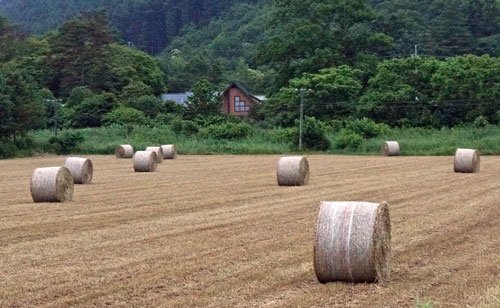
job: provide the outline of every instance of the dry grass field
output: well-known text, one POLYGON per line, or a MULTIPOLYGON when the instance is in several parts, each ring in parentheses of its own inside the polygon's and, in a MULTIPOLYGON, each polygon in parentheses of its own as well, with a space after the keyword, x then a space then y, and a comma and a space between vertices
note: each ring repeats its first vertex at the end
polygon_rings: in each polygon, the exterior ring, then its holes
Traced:
POLYGON ((417 295, 423 303, 430 298, 437 307, 500 307, 500 157, 482 156, 480 174, 454 174, 452 157, 366 157, 309 155, 311 178, 308 187, 279 187, 276 183, 276 166, 279 156, 180 156, 177 160, 164 161, 155 173, 134 173, 131 160, 117 159, 113 156, 90 156, 94 165, 93 184, 75 186, 74 202, 59 204, 33 203, 28 189, 33 168, 64 164, 65 157, 52 156, 0 161, 0 306, 77 306, 254 307, 415 307, 417 295), (312 244, 320 200, 356 200, 389 203, 392 223, 392 281, 386 285, 374 284, 318 283, 313 270, 312 244))

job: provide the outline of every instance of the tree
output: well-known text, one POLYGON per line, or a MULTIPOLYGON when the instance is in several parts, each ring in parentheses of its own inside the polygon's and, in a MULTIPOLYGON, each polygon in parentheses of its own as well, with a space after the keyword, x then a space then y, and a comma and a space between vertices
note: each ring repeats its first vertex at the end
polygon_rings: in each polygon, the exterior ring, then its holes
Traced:
POLYGON ((386 60, 382 62, 378 65, 376 73, 369 81, 367 90, 360 99, 358 110, 359 116, 366 116, 378 122, 384 122, 393 125, 399 125, 408 124, 414 126, 438 126, 439 124, 432 114, 435 109, 433 105, 433 90, 430 81, 433 75, 440 65, 439 61, 434 58, 428 57, 409 57, 411 58, 386 60))
POLYGON ((433 76, 430 82, 433 88, 436 102, 440 109, 440 115, 444 123, 450 126, 466 122, 472 122, 479 116, 486 118, 491 124, 498 119, 495 118, 500 106, 500 65, 500 58, 495 58, 485 55, 480 57, 469 55, 450 58, 443 62, 433 76))
POLYGON ((375 17, 366 0, 330 0, 326 1, 310 0, 275 0, 276 11, 269 23, 270 30, 258 56, 261 62, 269 65, 277 71, 277 77, 275 84, 277 89, 286 85, 289 80, 306 72, 311 73, 320 69, 345 64, 356 65, 359 60, 359 56, 366 53, 373 54, 391 44, 391 39, 383 34, 374 32, 371 28, 370 22, 375 17))
POLYGON ((110 57, 110 44, 113 40, 108 24, 106 15, 104 11, 87 12, 76 18, 65 23, 59 30, 57 34, 49 38, 52 47, 52 51, 49 58, 49 64, 57 74, 50 84, 51 90, 59 96, 67 96, 73 87, 80 86, 86 86, 93 90, 100 91, 110 90, 113 86, 110 71, 109 61, 110 57))
POLYGON ((116 43, 109 44, 110 55, 109 56, 110 66, 109 77, 114 83, 111 89, 116 92, 120 92, 131 85, 144 84, 147 88, 147 92, 140 93, 143 95, 149 95, 147 94, 158 95, 164 91, 165 85, 165 75, 159 61, 146 53, 134 48, 116 43))
POLYGON ((69 96, 66 100, 66 104, 64 108, 66 126, 75 128, 98 127, 104 124, 104 119, 105 115, 118 105, 114 95, 109 93, 96 94, 86 87, 76 87, 70 92, 69 96))
POLYGON ((298 116, 299 106, 302 97, 305 102, 304 113, 309 116, 312 116, 320 120, 329 120, 337 118, 342 118, 351 115, 355 110, 355 102, 359 96, 362 86, 360 80, 361 71, 345 65, 337 68, 328 68, 320 70, 318 73, 305 73, 300 77, 292 79, 287 87, 282 88, 265 103, 262 111, 271 122, 277 125, 289 126, 293 126, 298 116))
POLYGON ((221 113, 221 106, 222 104, 220 96, 215 91, 212 85, 206 80, 202 79, 195 84, 193 88, 193 95, 188 98, 186 109, 186 116, 191 119, 197 116, 205 116, 216 115, 221 113))
POLYGON ((46 121, 46 115, 44 105, 44 101, 51 96, 50 92, 44 90, 33 80, 29 74, 24 71, 17 71, 7 70, 0 65, 0 139, 7 138, 16 138, 16 136, 25 134, 28 130, 42 127, 46 121))
POLYGON ((433 3, 433 10, 440 13, 430 22, 429 29, 429 35, 426 41, 432 55, 443 57, 463 54, 473 50, 474 43, 473 38, 469 30, 468 26, 464 0, 438 0, 433 3))

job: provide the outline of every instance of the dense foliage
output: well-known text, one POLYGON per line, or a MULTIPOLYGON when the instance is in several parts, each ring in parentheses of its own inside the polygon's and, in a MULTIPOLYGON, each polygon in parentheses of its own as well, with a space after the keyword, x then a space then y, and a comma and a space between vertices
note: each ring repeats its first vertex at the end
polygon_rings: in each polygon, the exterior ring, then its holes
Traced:
MULTIPOLYGON (((168 125, 175 134, 186 136, 204 136, 218 140, 246 138, 253 135, 254 126, 269 130, 285 143, 296 146, 299 107, 302 103, 305 116, 305 147, 309 149, 353 149, 380 135, 379 130, 388 126, 440 128, 468 125, 483 127, 500 123, 500 3, 496 0, 427 0, 418 2, 407 0, 277 0, 161 1, 157 0, 99 1, 15 1, 1 0, 0 7, 12 20, 0 17, 0 150, 10 154, 13 148, 31 145, 27 132, 34 129, 49 128, 54 130, 122 125, 131 131, 137 124, 147 126, 168 125), (266 94, 266 101, 251 108, 249 119, 221 116, 221 93, 231 80, 245 84, 252 93, 266 94), (165 91, 174 92, 193 91, 185 105, 162 101, 159 95, 165 91), (325 134, 332 131, 339 133, 334 140, 326 140, 325 134), (39 35, 31 36, 22 31, 23 25, 39 35), (158 54, 156 58, 143 51, 158 54), (13 26, 12 21, 19 23, 21 27, 13 26)), ((50 144, 53 148, 66 146, 65 139, 61 137, 50 144)))

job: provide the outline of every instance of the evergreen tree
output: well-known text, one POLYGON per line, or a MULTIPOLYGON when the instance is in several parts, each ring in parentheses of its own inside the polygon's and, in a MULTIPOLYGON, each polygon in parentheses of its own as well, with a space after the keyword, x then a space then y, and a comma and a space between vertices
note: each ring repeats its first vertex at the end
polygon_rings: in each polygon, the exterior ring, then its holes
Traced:
POLYGON ((107 20, 104 10, 98 12, 88 12, 64 24, 59 30, 57 34, 50 38, 53 47, 49 60, 49 64, 57 74, 50 85, 53 92, 61 96, 66 96, 73 87, 80 86, 86 86, 93 90, 100 91, 110 90, 112 83, 109 64, 110 54, 110 49, 109 45, 113 41, 107 20))

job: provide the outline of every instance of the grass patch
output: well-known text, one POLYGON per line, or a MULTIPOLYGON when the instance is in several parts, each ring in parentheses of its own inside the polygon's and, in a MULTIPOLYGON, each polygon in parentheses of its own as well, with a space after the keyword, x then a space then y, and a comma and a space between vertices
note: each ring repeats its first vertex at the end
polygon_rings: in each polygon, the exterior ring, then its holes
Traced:
MULTIPOLYGON (((115 126, 66 130, 59 133, 77 132, 83 136, 83 142, 78 145, 74 153, 87 154, 113 154, 116 146, 122 144, 132 144, 136 150, 143 149, 150 145, 175 144, 179 154, 271 154, 298 153, 297 144, 290 143, 288 139, 282 136, 287 131, 282 129, 273 129, 269 130, 254 128, 247 137, 227 139, 213 138, 204 134, 187 135, 176 133, 167 125, 153 127, 143 126, 115 126)), ((326 151, 306 151, 305 153, 343 154, 350 155, 378 155, 383 142, 387 140, 397 140, 401 147, 401 154, 409 156, 436 155, 453 155, 456 147, 478 149, 482 155, 500 155, 500 126, 491 125, 486 127, 475 127, 471 126, 441 129, 409 128, 398 128, 392 129, 379 136, 363 140, 354 147, 349 147, 341 149, 335 147, 339 137, 339 132, 329 132, 328 137, 332 145, 331 149, 326 151)), ((34 141, 29 146, 29 150, 14 152, 13 156, 25 156, 31 154, 54 153, 49 143, 49 139, 54 136, 54 132, 49 130, 39 130, 28 134, 29 139, 34 141)))

